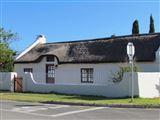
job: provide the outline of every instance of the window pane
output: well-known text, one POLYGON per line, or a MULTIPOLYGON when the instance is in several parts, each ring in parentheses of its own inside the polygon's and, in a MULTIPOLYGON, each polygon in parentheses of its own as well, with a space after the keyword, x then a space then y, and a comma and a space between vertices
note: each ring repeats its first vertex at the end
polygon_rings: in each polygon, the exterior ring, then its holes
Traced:
POLYGON ((87 74, 82 74, 82 77, 87 77, 87 74))
POLYGON ((54 62, 54 56, 47 56, 47 62, 54 62))
POLYGON ((81 71, 81 82, 83 82, 87 83, 88 82, 89 83, 93 83, 93 68, 82 68, 81 71))
POLYGON ((87 80, 87 78, 83 78, 83 81, 86 82, 87 80))
POLYGON ((32 73, 33 72, 32 68, 24 68, 24 72, 31 72, 32 73))

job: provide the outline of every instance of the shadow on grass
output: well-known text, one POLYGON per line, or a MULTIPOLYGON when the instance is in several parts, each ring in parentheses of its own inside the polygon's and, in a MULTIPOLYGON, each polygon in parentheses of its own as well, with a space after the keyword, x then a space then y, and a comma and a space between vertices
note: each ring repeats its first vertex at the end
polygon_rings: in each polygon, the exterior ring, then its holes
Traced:
POLYGON ((130 98, 128 96, 124 97, 111 98, 111 97, 97 96, 85 95, 81 95, 69 94, 57 94, 57 96, 61 96, 62 99, 66 99, 70 100, 68 99, 73 100, 87 100, 94 101, 97 100, 95 101, 102 100, 124 100, 130 98))
MULTIPOLYGON (((69 94, 58 93, 54 92, 46 93, 31 92, 27 91, 29 92, 14 92, 13 95, 14 93, 17 94, 30 95, 34 95, 34 93, 36 98, 36 95, 42 95, 42 97, 56 97, 58 100, 58 98, 68 100, 66 99, 71 100, 92 100, 90 101, 94 100, 92 101, 97 100, 113 100, 120 99, 118 100, 123 99, 123 100, 126 99, 130 98, 128 96, 124 97, 119 97, 115 98, 111 97, 98 96, 90 95, 83 95, 69 94), (48 96, 45 96, 46 95, 48 96)), ((6 91, 0 91, 0 93, 11 93, 12 95, 12 92, 6 91)))
POLYGON ((28 107, 41 106, 45 106, 43 105, 38 105, 26 104, 25 103, 22 105, 14 105, 17 107, 28 107))

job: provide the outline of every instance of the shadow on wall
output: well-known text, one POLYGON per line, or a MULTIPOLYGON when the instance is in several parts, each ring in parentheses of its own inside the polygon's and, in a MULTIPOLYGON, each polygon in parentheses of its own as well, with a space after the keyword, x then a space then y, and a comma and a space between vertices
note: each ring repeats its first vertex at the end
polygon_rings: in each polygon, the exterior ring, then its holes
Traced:
POLYGON ((159 94, 160 94, 160 84, 156 84, 155 86, 159 94))

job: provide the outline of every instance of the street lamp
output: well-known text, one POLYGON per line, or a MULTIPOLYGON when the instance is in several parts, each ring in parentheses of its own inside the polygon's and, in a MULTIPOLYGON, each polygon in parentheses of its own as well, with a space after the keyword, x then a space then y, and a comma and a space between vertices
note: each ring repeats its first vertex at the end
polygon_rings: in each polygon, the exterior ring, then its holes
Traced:
POLYGON ((135 52, 135 48, 132 42, 129 42, 127 45, 127 52, 129 59, 129 63, 131 64, 131 68, 132 72, 130 73, 132 73, 131 77, 132 75, 131 80, 131 102, 133 102, 134 91, 134 87, 133 78, 134 80, 133 71, 133 59, 135 52))

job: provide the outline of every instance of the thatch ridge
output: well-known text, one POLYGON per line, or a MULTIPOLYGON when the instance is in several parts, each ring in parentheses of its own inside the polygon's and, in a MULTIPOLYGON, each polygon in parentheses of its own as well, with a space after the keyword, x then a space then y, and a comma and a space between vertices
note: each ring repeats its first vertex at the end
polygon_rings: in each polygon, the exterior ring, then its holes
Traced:
POLYGON ((75 40, 71 41, 73 40, 69 41, 64 41, 56 42, 44 43, 47 44, 53 44, 66 43, 71 43, 84 42, 94 41, 105 40, 103 39, 108 40, 110 40, 112 38, 126 38, 137 37, 141 37, 151 35, 155 35, 160 34, 160 32, 156 32, 158 33, 146 33, 134 35, 130 34, 132 35, 124 35, 116 36, 116 35, 112 37, 113 36, 109 37, 95 38, 90 39, 89 37, 89 39, 81 40, 75 40))

